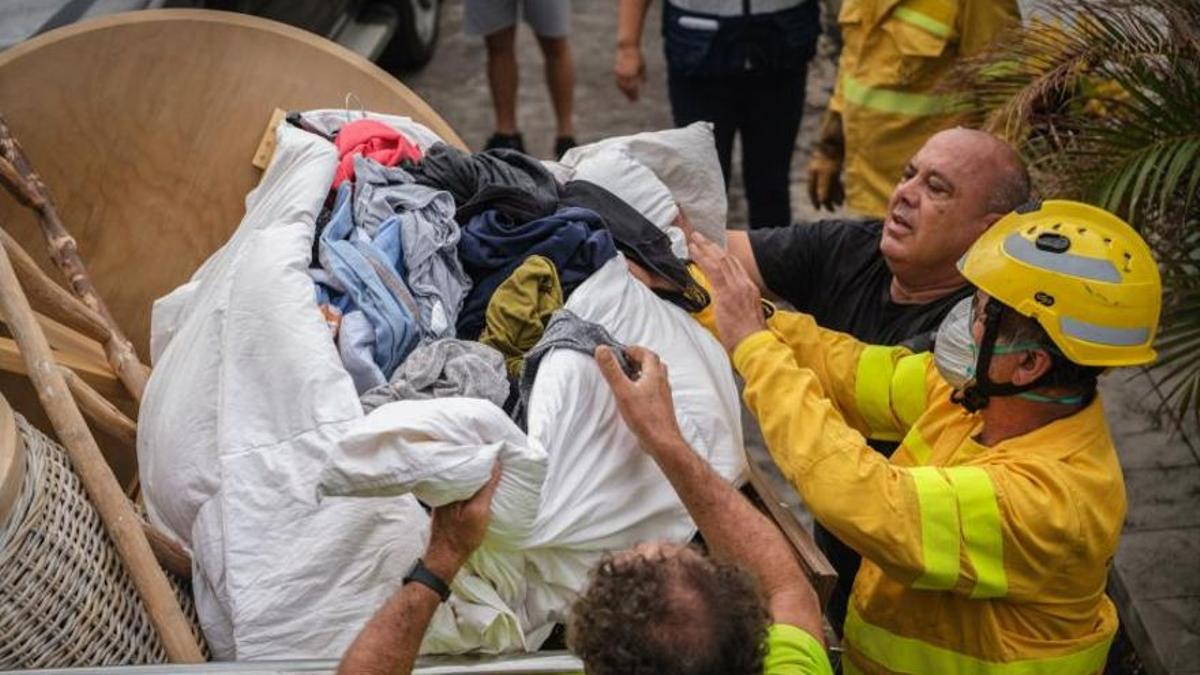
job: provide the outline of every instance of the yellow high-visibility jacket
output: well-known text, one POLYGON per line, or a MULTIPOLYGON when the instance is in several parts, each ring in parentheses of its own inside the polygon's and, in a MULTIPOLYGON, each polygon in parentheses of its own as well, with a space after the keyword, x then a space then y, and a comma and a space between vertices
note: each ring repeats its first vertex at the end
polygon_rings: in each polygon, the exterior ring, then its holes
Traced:
MULTIPOLYGON (((1123 477, 1098 398, 1079 412, 988 448, 975 441, 983 420, 950 401, 951 389, 938 373, 929 353, 912 354, 903 348, 864 345, 846 334, 820 329, 808 315, 779 311, 768 322, 769 329, 746 337, 733 352, 733 364, 745 380, 744 399, 760 423, 772 457, 820 522, 863 556, 845 626, 847 672, 1064 674, 1101 672, 1118 623, 1114 606, 1105 594, 1106 577, 1125 514, 1123 477), (870 448, 863 437, 903 440, 890 461, 870 448)), ((711 307, 697 318, 713 330, 711 307)))
POLYGON ((885 217, 888 200, 907 162, 932 134, 965 122, 952 97, 932 92, 957 59, 983 51, 1000 31, 1015 24, 1020 18, 1017 0, 844 0, 838 19, 844 43, 839 62, 838 79, 829 109, 841 113, 845 147, 844 179, 847 203, 850 210, 879 218, 885 217))

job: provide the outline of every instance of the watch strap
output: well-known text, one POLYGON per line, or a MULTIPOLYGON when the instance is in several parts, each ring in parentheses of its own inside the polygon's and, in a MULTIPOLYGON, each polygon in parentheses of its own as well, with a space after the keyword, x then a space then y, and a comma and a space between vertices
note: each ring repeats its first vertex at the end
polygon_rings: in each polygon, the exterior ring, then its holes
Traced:
POLYGON ((448 584, 435 573, 428 569, 424 564, 422 559, 418 558, 410 572, 403 579, 403 584, 406 585, 410 582, 415 582, 426 586, 438 594, 442 602, 447 601, 452 591, 448 584))

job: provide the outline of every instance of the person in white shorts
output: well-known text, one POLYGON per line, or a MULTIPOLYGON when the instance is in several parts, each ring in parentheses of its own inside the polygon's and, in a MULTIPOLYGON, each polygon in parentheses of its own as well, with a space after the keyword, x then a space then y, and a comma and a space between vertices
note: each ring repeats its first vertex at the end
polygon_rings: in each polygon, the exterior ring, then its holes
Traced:
POLYGON ((468 35, 483 35, 487 50, 488 75, 495 115, 495 130, 484 148, 510 148, 524 152, 523 138, 518 129, 516 115, 516 101, 518 85, 518 69, 514 47, 519 4, 521 16, 535 34, 544 57, 546 79, 556 117, 557 133, 554 152, 556 158, 575 146, 573 118, 574 68, 568 39, 570 24, 570 0, 465 0, 465 28, 468 35))

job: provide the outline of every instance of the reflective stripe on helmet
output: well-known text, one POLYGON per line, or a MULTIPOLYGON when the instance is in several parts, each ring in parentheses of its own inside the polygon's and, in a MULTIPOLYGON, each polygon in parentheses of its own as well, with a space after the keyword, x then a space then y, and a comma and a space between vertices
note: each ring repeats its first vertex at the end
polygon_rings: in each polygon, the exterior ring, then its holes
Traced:
POLYGON ((1077 255, 1066 252, 1061 253, 1042 250, 1019 233, 1015 232, 1005 238, 1003 246, 1006 253, 1013 258, 1037 268, 1074 277, 1109 283, 1119 283, 1122 279, 1120 273, 1113 263, 1107 260, 1077 255))
POLYGON ((1122 328, 1110 327, 1097 325, 1067 316, 1062 316, 1059 321, 1061 330, 1066 335, 1092 343, 1119 347, 1143 345, 1149 340, 1150 332, 1148 327, 1122 328))

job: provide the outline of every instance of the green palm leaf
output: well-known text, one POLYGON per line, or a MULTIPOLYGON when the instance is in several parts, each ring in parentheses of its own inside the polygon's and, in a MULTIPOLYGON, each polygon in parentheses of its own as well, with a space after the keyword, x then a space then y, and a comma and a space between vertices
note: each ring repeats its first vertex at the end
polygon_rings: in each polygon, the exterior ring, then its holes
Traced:
POLYGON ((1164 310, 1157 345, 1161 358, 1149 371, 1177 419, 1190 413, 1200 423, 1200 6, 1195 0, 1050 0, 1039 5, 1039 17, 997 40, 991 51, 963 63, 950 86, 966 92, 987 128, 1010 139, 1020 148, 1043 195, 1087 200, 1122 215, 1141 232, 1156 254, 1164 284, 1164 310))

